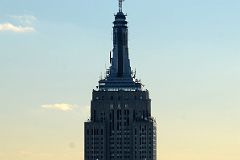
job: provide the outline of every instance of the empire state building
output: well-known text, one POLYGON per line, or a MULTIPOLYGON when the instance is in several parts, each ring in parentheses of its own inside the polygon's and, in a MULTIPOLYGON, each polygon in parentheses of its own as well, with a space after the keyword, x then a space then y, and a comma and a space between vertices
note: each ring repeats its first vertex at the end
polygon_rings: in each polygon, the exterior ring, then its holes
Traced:
POLYGON ((156 160, 156 123, 154 119, 151 115, 151 100, 149 97, 149 90, 144 89, 140 81, 135 78, 135 74, 132 70, 130 64, 128 48, 128 28, 126 19, 126 15, 122 11, 122 0, 119 0, 119 10, 115 16, 113 31, 113 47, 112 54, 110 54, 110 59, 111 65, 109 69, 107 69, 105 77, 99 81, 97 88, 92 92, 91 111, 90 119, 84 124, 84 154, 85 160, 156 160))

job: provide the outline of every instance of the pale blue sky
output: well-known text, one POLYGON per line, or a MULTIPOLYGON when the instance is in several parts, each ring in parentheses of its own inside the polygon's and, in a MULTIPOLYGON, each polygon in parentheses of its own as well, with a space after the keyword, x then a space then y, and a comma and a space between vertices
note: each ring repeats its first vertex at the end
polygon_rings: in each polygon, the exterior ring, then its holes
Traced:
MULTIPOLYGON (((0 142, 0 159, 9 160, 32 160, 65 159, 72 160, 81 159, 83 147, 83 123, 88 117, 87 109, 90 104, 91 92, 97 84, 98 78, 108 64, 109 51, 112 47, 112 22, 117 9, 117 1, 70 0, 66 1, 46 0, 0 0, 0 142), (42 105, 50 105, 64 103, 77 106, 66 112, 43 108, 42 105), (17 28, 23 32, 17 33, 17 28)), ((151 95, 153 115, 158 119, 158 152, 160 160, 171 160, 175 159, 194 160, 203 159, 210 160, 239 160, 240 138, 240 84, 240 20, 240 0, 157 0, 147 1, 125 0, 123 11, 128 14, 129 28, 129 46, 132 69, 137 69, 137 76, 145 84, 151 95)))

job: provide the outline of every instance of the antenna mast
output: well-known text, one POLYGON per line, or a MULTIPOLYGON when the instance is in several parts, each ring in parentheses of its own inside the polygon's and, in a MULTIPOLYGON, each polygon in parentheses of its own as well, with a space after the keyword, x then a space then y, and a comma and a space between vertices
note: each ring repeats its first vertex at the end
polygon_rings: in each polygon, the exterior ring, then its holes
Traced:
POLYGON ((118 0, 119 2, 119 12, 122 12, 122 4, 124 0, 118 0))

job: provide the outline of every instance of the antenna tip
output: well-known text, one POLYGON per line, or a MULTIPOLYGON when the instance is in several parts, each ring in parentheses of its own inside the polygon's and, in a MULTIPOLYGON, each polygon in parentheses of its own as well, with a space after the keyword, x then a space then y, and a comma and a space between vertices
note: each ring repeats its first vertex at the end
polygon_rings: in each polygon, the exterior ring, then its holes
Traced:
POLYGON ((122 12, 122 4, 124 0, 118 0, 119 4, 119 12, 122 12))

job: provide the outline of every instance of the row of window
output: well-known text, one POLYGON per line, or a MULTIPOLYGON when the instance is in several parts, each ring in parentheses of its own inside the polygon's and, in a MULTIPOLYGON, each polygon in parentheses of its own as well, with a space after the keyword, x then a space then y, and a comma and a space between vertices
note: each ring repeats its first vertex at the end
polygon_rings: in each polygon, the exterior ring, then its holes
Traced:
POLYGON ((87 129, 86 133, 87 131, 87 135, 103 135, 104 132, 103 129, 87 129))
POLYGON ((112 100, 133 100, 131 99, 137 100, 141 100, 145 98, 142 96, 136 96, 128 97, 130 96, 125 97, 121 96, 112 96, 108 97, 102 96, 98 97, 100 96, 96 96, 95 99, 98 100, 106 100, 104 99, 109 100, 109 99, 112 100))
POLYGON ((139 159, 136 155, 135 158, 137 160, 145 160, 153 158, 151 157, 153 156, 149 156, 147 159, 147 156, 139 156, 139 159))
POLYGON ((103 156, 101 155, 99 156, 86 156, 87 158, 87 160, 102 160, 103 158, 103 156))
MULTIPOLYGON (((103 148, 102 145, 103 146, 103 142, 99 143, 97 142, 93 142, 91 143, 87 142, 87 144, 88 146, 91 145, 96 147, 94 148, 97 148, 98 150, 98 148, 103 148), (102 146, 101 147, 100 146, 98 147, 98 145, 100 145, 102 146)), ((86 147, 88 148, 90 147, 88 147, 86 147)), ((92 148, 93 148, 93 147, 92 146, 92 148)))
POLYGON ((93 151, 88 151, 85 153, 89 154, 93 154, 91 155, 98 154, 96 155, 103 154, 103 151, 93 150, 95 151, 91 150, 93 151))

